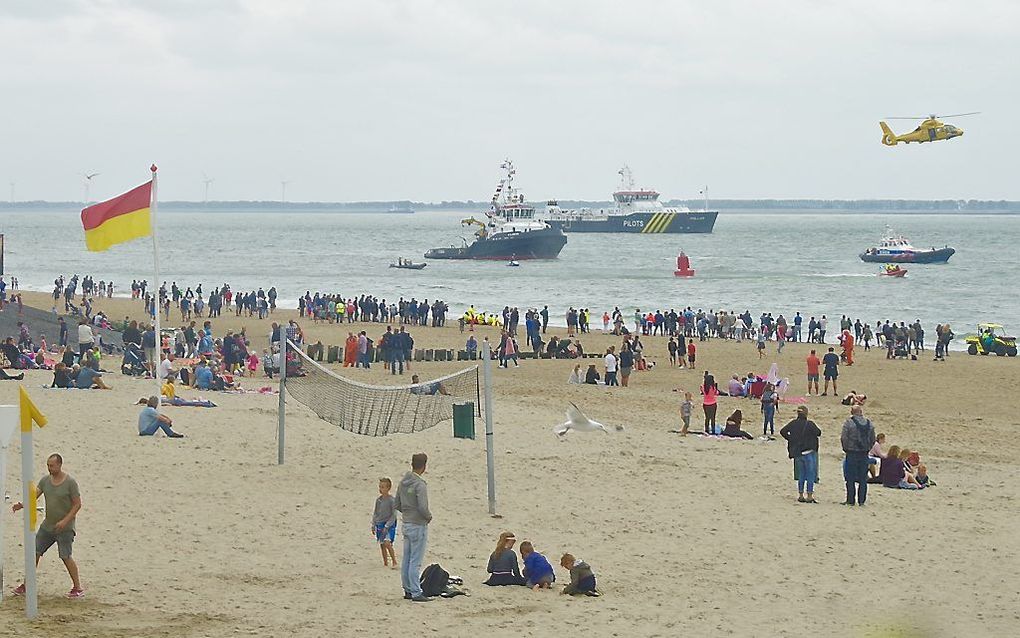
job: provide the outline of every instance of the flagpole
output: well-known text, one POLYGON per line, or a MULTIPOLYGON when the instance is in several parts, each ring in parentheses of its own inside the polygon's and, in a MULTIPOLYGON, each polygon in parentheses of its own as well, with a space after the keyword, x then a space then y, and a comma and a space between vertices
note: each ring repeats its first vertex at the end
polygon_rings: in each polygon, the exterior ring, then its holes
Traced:
POLYGON ((155 332, 155 360, 153 364, 153 373, 156 383, 157 411, 160 402, 162 385, 159 376, 159 367, 161 363, 162 349, 161 328, 160 315, 162 311, 160 294, 161 284, 159 272, 157 220, 157 205, 158 201, 157 188, 157 166, 153 163, 150 168, 152 175, 152 183, 150 207, 150 219, 152 231, 155 298, 154 328, 155 332))

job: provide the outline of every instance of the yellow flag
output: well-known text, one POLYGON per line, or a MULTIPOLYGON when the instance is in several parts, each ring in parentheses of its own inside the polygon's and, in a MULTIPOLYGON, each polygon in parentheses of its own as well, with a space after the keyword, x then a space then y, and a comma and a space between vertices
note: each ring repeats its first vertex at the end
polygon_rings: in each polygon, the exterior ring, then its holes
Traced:
POLYGON ((19 387, 20 403, 20 418, 21 432, 26 433, 31 432, 33 422, 40 427, 44 427, 47 422, 46 418, 38 409, 31 400, 28 395, 23 386, 19 387))
POLYGON ((28 504, 30 527, 32 531, 36 531, 37 517, 37 491, 35 483, 29 483, 29 495, 28 504))
MULTIPOLYGON (((33 423, 43 428, 47 422, 46 418, 32 402, 22 385, 19 389, 20 417, 21 433, 31 435, 33 423)), ((37 520, 37 498, 36 487, 35 483, 29 483, 28 489, 29 495, 27 506, 29 511, 30 528, 35 532, 37 520)))

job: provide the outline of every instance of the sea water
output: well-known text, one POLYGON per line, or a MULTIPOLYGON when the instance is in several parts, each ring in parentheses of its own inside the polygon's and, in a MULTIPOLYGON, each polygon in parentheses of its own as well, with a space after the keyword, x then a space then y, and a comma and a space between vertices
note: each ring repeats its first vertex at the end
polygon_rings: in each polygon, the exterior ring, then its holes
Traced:
MULTIPOLYGON (((557 260, 524 262, 516 269, 504 263, 432 260, 421 272, 388 267, 400 257, 421 261, 426 249, 470 241, 472 228, 459 225, 466 211, 405 214, 310 213, 282 210, 263 212, 160 212, 158 223, 161 279, 184 287, 202 284, 205 292, 226 282, 236 291, 277 286, 283 306, 296 307, 296 299, 307 291, 339 292, 343 296, 370 293, 390 301, 399 298, 444 299, 456 314, 469 306, 497 312, 507 305, 521 308, 549 306, 552 322, 562 324, 566 307, 590 308, 595 329, 601 327, 601 314, 618 306, 629 320, 635 310, 701 309, 782 313, 789 319, 798 311, 806 317, 827 315, 832 336, 842 314, 866 321, 920 319, 933 339, 935 323, 950 322, 957 334, 973 331, 978 321, 1005 323, 1008 332, 1020 329, 1020 300, 1013 287, 1020 274, 1020 215, 933 214, 722 212, 712 235, 573 234, 557 260), (945 265, 909 265, 905 279, 878 277, 879 265, 861 262, 859 253, 878 242, 887 224, 922 248, 952 245, 958 252, 945 265), (695 278, 673 277, 677 253, 682 249, 690 256, 695 278)), ((97 254, 86 251, 78 214, 73 211, 16 211, 0 214, 0 232, 5 234, 5 273, 17 276, 24 289, 50 291, 56 275, 90 274, 97 280, 114 280, 117 294, 127 294, 132 279, 153 281, 152 242, 144 238, 97 254)))

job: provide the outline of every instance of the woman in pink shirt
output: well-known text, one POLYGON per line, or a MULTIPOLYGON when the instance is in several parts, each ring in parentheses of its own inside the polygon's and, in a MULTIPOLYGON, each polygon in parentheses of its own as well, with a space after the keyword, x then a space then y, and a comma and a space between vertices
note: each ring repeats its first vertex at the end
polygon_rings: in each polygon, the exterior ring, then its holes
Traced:
POLYGON ((713 376, 707 370, 704 375, 703 385, 701 387, 701 393, 703 396, 703 410, 705 415, 704 428, 706 434, 714 434, 716 429, 716 420, 718 388, 713 376))

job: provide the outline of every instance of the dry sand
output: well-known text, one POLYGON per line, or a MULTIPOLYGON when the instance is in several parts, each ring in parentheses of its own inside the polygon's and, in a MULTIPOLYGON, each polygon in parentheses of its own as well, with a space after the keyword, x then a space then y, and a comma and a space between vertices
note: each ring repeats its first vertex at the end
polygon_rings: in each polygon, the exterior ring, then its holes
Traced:
MULTIPOLYGON (((35 476, 43 475, 45 455, 59 451, 84 493, 75 551, 88 597, 67 601, 68 579, 53 550, 39 570, 40 618, 27 623, 21 600, 6 597, 0 607, 0 635, 37 636, 554 636, 805 636, 1011 636, 1020 633, 1017 514, 1018 470, 1016 360, 953 355, 946 363, 886 361, 882 352, 858 353, 858 365, 842 371, 840 390, 858 389, 873 397, 866 411, 890 442, 919 449, 939 487, 918 494, 872 486, 867 508, 844 508, 838 432, 847 410, 833 398, 810 398, 811 415, 823 430, 819 505, 799 505, 784 442, 705 440, 677 435, 678 386, 695 389, 706 366, 722 381, 731 374, 765 370, 776 354, 759 363, 752 343, 700 343, 698 371, 668 369, 663 338, 644 338, 656 369, 633 374, 631 389, 566 385, 569 361, 525 361, 519 369, 495 370, 498 521, 487 516, 484 439, 453 440, 449 421, 421 434, 368 439, 341 431, 290 400, 286 466, 276 466, 277 396, 215 395, 216 409, 166 408, 185 440, 137 437, 135 399, 152 391, 153 383, 112 374, 113 392, 44 390, 52 375, 29 371, 25 384, 50 423, 36 434, 35 476), (400 477, 416 451, 428 452, 433 521, 426 563, 437 562, 465 579, 472 596, 420 605, 402 601, 398 572, 384 569, 368 527, 378 476, 400 477), (532 541, 555 564, 561 552, 570 551, 589 561, 599 576, 602 599, 573 599, 550 592, 482 586, 487 555, 504 528, 532 541), (571 400, 600 421, 627 426, 614 434, 573 434, 559 442, 551 432, 571 400)), ((6 512, 7 587, 21 576, 20 517, 6 512)), ((781 372, 803 393, 805 346, 793 344, 778 357, 781 372)), ((418 347, 459 346, 464 337, 454 328, 413 330, 418 347)), ((225 317, 214 321, 217 334, 242 325, 263 340, 269 322, 225 317)), ((757 433, 757 403, 724 397, 719 420, 738 406, 748 418, 746 429, 757 433)), ((341 344, 347 329, 303 322, 309 339, 341 344)), ((21 490, 16 439, 8 453, 7 487, 16 501, 21 490)), ((413 364, 425 379, 461 369, 462 362, 413 364)), ((102 301, 112 317, 140 316, 138 302, 102 301)), ((380 365, 370 371, 343 372, 373 382, 390 382, 380 365)), ((583 338, 590 352, 619 340, 597 334, 583 338)), ((0 403, 14 403, 18 383, 0 383, 0 403)), ((777 426, 793 417, 793 406, 781 406, 777 426)), ((27 302, 50 308, 45 295, 26 295, 27 302)))

